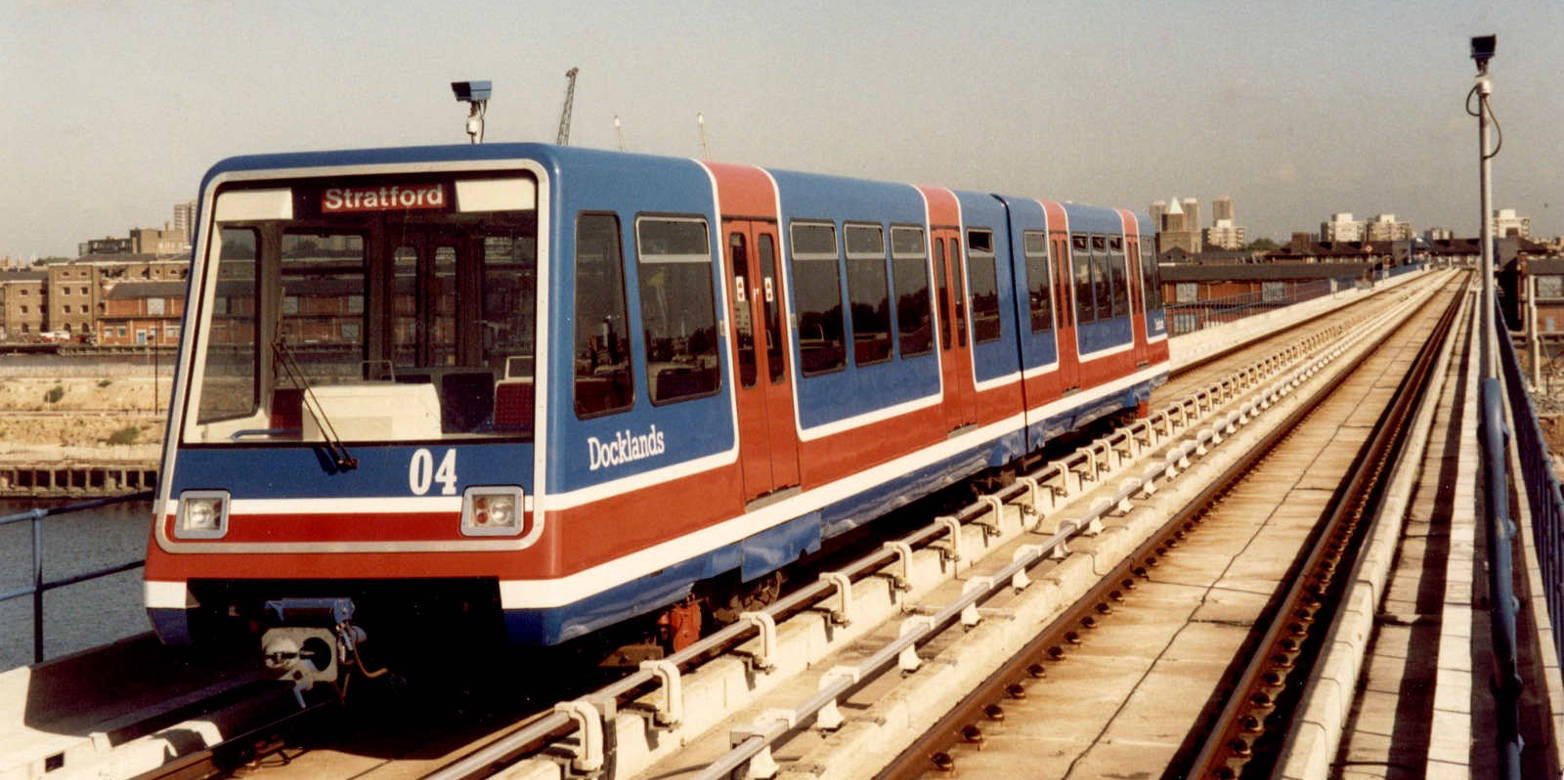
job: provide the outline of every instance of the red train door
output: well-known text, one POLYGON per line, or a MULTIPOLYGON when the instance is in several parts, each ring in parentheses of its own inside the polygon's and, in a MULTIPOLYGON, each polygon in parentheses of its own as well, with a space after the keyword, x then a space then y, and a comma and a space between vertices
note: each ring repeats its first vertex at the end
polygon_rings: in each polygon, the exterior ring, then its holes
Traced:
POLYGON ((746 501, 799 483, 798 442, 794 419, 791 377, 786 358, 786 343, 782 328, 783 294, 778 268, 776 224, 746 220, 727 220, 723 222, 728 261, 728 290, 732 306, 730 329, 736 378, 735 386, 744 495, 746 501))
POLYGON ((1138 238, 1133 233, 1125 237, 1123 244, 1125 250, 1126 268, 1131 311, 1133 355, 1136 367, 1141 367, 1147 364, 1147 324, 1140 270, 1138 238))
POLYGON ((936 227, 931 229, 931 241, 939 301, 942 380, 945 388, 943 406, 948 427, 953 430, 976 421, 976 403, 971 354, 967 330, 965 276, 958 229, 936 227))
POLYGON ((1060 386, 1062 392, 1069 392, 1079 388, 1079 352, 1078 348, 1076 311, 1073 301, 1076 286, 1070 262, 1068 237, 1064 231, 1050 232, 1050 254, 1058 284, 1055 288, 1056 317, 1059 323, 1058 334, 1058 358, 1060 386))

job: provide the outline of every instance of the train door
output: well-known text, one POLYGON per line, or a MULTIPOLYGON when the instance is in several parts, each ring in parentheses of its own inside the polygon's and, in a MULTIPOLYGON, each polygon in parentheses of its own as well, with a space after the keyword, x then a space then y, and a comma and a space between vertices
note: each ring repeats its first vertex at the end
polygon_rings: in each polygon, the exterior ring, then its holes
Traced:
POLYGON ((729 296, 732 304, 731 331, 737 380, 734 386, 737 404, 744 497, 746 501, 799 483, 798 442, 794 419, 791 377, 786 358, 787 350, 783 330, 783 291, 778 273, 777 230, 775 223, 745 220, 724 221, 725 244, 727 248, 729 296))
MULTIPOLYGON (((457 350, 457 274, 459 242, 456 236, 435 232, 403 230, 396 240, 387 243, 391 255, 391 323, 387 353, 393 370, 424 369, 455 365, 460 362, 457 350)), ((370 366, 374 371, 384 366, 370 366)))
POLYGON ((931 232, 931 241, 939 301, 942 379, 945 389, 943 403, 947 425, 952 430, 976 422, 976 403, 971 353, 967 330, 965 276, 959 232, 954 228, 934 227, 931 232))
POLYGON ((1128 234, 1122 241, 1123 252, 1115 257, 1124 257, 1126 261, 1124 270, 1128 275, 1128 284, 1132 330, 1133 355, 1137 368, 1147 364, 1147 324, 1139 257, 1138 238, 1133 234, 1128 234))
POLYGON ((1077 336, 1078 325, 1073 300, 1075 285, 1070 263, 1069 244, 1066 232, 1056 231, 1050 233, 1050 255, 1054 264, 1056 317, 1059 324, 1058 339, 1060 387, 1064 393, 1079 389, 1079 354, 1077 336))

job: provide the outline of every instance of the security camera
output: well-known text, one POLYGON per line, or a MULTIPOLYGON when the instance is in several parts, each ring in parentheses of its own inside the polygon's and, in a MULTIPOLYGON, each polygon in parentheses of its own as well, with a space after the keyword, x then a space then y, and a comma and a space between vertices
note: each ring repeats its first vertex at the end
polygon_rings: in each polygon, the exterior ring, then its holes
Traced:
POLYGON ((1486 73, 1488 62, 1494 55, 1496 47, 1496 36, 1491 34, 1486 36, 1475 36, 1471 38, 1471 56, 1477 64, 1480 73, 1486 73))
POLYGON ((455 82, 451 82, 451 88, 457 101, 462 102, 468 102, 487 101, 490 97, 492 90, 490 81, 455 82))
POLYGON ((469 115, 466 122, 466 131, 472 143, 481 143, 483 134, 483 121, 487 101, 492 94, 491 81, 451 82, 451 89, 457 101, 469 103, 469 115))

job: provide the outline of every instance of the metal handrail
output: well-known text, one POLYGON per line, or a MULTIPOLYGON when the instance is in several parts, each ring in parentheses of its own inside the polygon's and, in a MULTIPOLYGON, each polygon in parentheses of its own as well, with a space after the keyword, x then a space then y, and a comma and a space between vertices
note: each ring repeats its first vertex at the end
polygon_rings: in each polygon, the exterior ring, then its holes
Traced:
MULTIPOLYGON (((1564 605, 1564 496, 1538 421, 1537 412, 1528 392, 1518 354, 1507 334, 1497 337, 1497 361, 1504 380, 1502 390, 1497 379, 1483 380, 1484 423, 1497 431, 1484 437, 1485 446, 1497 447, 1508 442, 1515 447, 1521 467, 1519 491, 1530 512, 1533 550, 1540 574, 1544 600, 1552 626, 1560 626, 1560 612, 1564 605), (1512 428, 1506 427, 1501 404, 1508 406, 1512 428)), ((1485 452, 1485 465, 1490 478, 1486 486, 1489 510, 1490 560, 1494 681, 1501 776, 1519 778, 1522 742, 1519 704, 1527 682, 1519 673, 1516 632, 1519 604, 1514 594, 1512 537, 1518 532, 1508 510, 1508 485, 1504 479, 1509 466, 1505 451, 1485 452)), ((1552 632, 1554 653, 1564 654, 1560 631, 1552 632)))
POLYGON ((1261 291, 1181 303, 1170 303, 1165 306, 1166 317, 1172 335, 1180 335, 1223 324, 1334 293, 1355 283, 1353 276, 1299 283, 1288 282, 1280 295, 1261 291))
POLYGON ((61 515, 137 500, 145 500, 155 495, 152 489, 55 507, 37 508, 21 513, 0 517, 0 526, 30 521, 33 553, 31 582, 29 586, 0 594, 0 602, 31 595, 33 604, 32 626, 34 664, 44 661, 44 621, 43 596, 47 591, 135 569, 144 566, 144 558, 51 581, 45 581, 43 562, 43 521, 45 517, 61 515))

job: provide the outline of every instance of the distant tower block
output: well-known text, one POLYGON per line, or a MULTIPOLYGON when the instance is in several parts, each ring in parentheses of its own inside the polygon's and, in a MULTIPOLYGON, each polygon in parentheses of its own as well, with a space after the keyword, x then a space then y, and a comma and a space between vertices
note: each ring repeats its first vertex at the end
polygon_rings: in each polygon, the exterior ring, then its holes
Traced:
POLYGON ((1213 211, 1212 216, 1214 225, 1217 220, 1235 220, 1233 202, 1231 196, 1223 196, 1213 200, 1212 205, 1213 211))
POLYGON ((1201 228, 1202 224, 1201 218, 1200 205, 1198 199, 1192 198, 1187 198, 1182 201, 1181 206, 1185 216, 1185 224, 1187 229, 1197 231, 1201 228))

